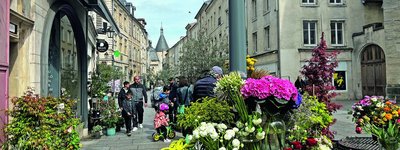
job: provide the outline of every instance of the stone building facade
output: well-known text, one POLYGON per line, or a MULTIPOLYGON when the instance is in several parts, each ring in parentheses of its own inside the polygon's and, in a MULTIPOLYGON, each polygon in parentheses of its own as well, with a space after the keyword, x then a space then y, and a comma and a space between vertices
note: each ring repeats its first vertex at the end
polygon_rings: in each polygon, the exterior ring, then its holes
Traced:
MULTIPOLYGON (((90 20, 89 11, 94 11, 111 22, 113 29, 118 32, 118 29, 113 21, 109 12, 105 11, 105 3, 101 0, 95 2, 84 0, 66 0, 62 1, 54 0, 19 0, 10 2, 10 13, 5 15, 10 15, 10 24, 13 28, 13 32, 9 36, 10 41, 9 45, 9 58, 8 97, 22 96, 28 87, 34 88, 35 92, 43 96, 52 96, 59 97, 66 92, 73 98, 78 100, 76 114, 80 118, 85 129, 81 130, 83 136, 87 135, 88 114, 87 103, 87 83, 89 62, 92 62, 93 50, 96 40, 96 34, 90 20)), ((8 108, 12 108, 11 103, 8 103, 8 108)))
POLYGON ((398 65, 397 61, 389 61, 388 57, 395 56, 397 38, 392 34, 398 29, 394 27, 396 21, 389 23, 388 20, 396 20, 395 14, 398 3, 397 1, 373 1, 369 0, 361 1, 352 1, 334 0, 328 1, 316 0, 282 1, 260 0, 249 0, 247 3, 247 18, 248 54, 259 60, 256 65, 257 68, 265 69, 276 75, 290 80, 294 82, 299 74, 300 69, 311 56, 311 51, 319 43, 322 31, 324 32, 328 47, 328 51, 339 51, 338 59, 339 65, 335 71, 333 82, 337 89, 335 92, 339 93, 338 99, 358 99, 365 95, 383 95, 392 96, 391 91, 396 91, 398 86, 398 80, 390 77, 395 73, 394 65, 398 65), (361 56, 365 49, 372 49, 369 55, 365 53, 365 57, 373 57, 374 60, 364 60, 361 56), (385 28, 390 28, 391 32, 387 32, 385 28), (376 59, 380 63, 371 63, 376 59), (371 74, 377 74, 372 77, 371 74))
POLYGON ((99 53, 99 60, 101 63, 105 63, 109 65, 113 65, 124 73, 124 77, 123 80, 132 81, 134 76, 139 75, 139 76, 146 73, 147 52, 148 42, 148 37, 147 32, 145 28, 146 23, 144 19, 139 19, 134 16, 134 12, 136 8, 133 5, 133 4, 124 0, 105 0, 108 9, 111 13, 121 31, 120 34, 109 37, 107 34, 110 25, 108 22, 98 15, 93 15, 96 28, 100 31, 99 38, 104 39, 108 42, 109 46, 109 50, 104 53, 99 53), (115 51, 119 51, 121 55, 118 57, 114 57, 113 55, 115 51), (108 28, 104 31, 105 23, 108 28))

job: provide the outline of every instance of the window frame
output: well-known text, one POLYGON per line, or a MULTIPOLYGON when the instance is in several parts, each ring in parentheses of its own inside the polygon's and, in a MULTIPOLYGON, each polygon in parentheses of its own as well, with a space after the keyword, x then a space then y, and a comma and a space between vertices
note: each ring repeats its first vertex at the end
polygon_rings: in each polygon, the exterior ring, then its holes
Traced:
POLYGON ((258 38, 257 31, 256 31, 252 33, 252 40, 253 48, 253 52, 255 55, 258 51, 258 38))
POLYGON ((305 1, 303 0, 301 2, 302 5, 317 5, 317 0, 304 0, 307 2, 303 2, 305 1), (314 2, 309 2, 312 1, 314 2))
POLYGON ((303 32, 302 36, 303 40, 303 44, 305 46, 317 46, 318 40, 317 36, 318 30, 318 21, 316 20, 303 20, 302 23, 302 28, 303 32), (315 43, 312 43, 311 40, 311 28, 310 24, 313 23, 315 24, 314 31, 315 29, 314 34, 315 43), (308 35, 308 39, 307 43, 304 43, 305 42, 304 35, 305 37, 304 33, 305 33, 304 23, 305 23, 309 24, 306 26, 308 26, 307 31, 308 35))
POLYGON ((252 10, 252 19, 253 21, 257 20, 257 0, 252 0, 251 2, 252 6, 251 4, 252 10))
POLYGON ((329 4, 334 5, 340 5, 344 4, 344 0, 333 0, 335 2, 331 2, 332 0, 329 0, 329 4), (336 1, 341 1, 339 2, 336 1))
POLYGON ((344 46, 345 44, 345 37, 344 35, 345 31, 344 33, 345 27, 345 21, 343 20, 331 20, 329 26, 330 24, 330 32, 331 36, 330 37, 331 39, 330 44, 333 46, 344 46), (342 34, 341 32, 342 43, 338 43, 338 31, 339 33, 338 28, 338 26, 336 25, 341 24, 341 30, 342 34), (332 30, 333 30, 331 25, 332 25, 333 22, 335 25, 335 39, 336 43, 333 43, 332 39, 333 35, 332 34, 332 30))
POLYGON ((271 46, 270 43, 271 45, 270 40, 270 26, 266 26, 265 28, 264 26, 264 38, 266 42, 265 41, 264 49, 265 51, 269 51, 271 48, 271 46))

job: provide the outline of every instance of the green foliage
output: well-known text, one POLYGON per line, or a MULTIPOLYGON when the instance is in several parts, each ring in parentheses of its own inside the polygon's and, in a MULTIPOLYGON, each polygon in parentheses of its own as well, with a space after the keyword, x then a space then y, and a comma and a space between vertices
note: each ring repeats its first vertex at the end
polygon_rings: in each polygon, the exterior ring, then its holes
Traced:
POLYGON ((120 70, 116 69, 113 69, 113 67, 109 65, 103 64, 97 64, 97 68, 96 73, 93 74, 91 78, 92 78, 92 85, 91 90, 92 94, 97 97, 103 97, 110 88, 107 84, 109 82, 113 80, 114 79, 115 80, 122 76, 123 74, 120 70))
POLYGON ((93 133, 102 131, 103 128, 101 127, 103 126, 97 125, 93 127, 92 131, 93 133))
POLYGON ((224 101, 220 101, 216 98, 205 98, 201 103, 197 102, 193 103, 190 107, 185 108, 185 113, 183 114, 178 115, 178 126, 186 128, 193 129, 199 126, 201 122, 205 122, 224 123, 228 125, 233 122, 233 117, 234 117, 233 113, 230 112, 231 108, 228 104, 228 103, 224 101))
POLYGON ((12 100, 14 106, 12 110, 8 112, 12 119, 5 129, 8 140, 3 144, 3 149, 80 149, 80 140, 78 132, 76 131, 76 127, 80 122, 79 118, 75 118, 75 113, 72 109, 76 102, 75 100, 68 99, 64 98, 44 97, 35 96, 30 93, 30 94, 12 100))
POLYGON ((102 100, 100 103, 101 121, 103 125, 107 128, 115 128, 117 123, 119 122, 119 120, 121 112, 117 110, 116 104, 114 98, 109 98, 109 100, 105 101, 106 100, 102 100))
POLYGON ((168 66, 164 68, 156 74, 155 79, 154 81, 158 81, 160 80, 164 82, 165 83, 169 83, 169 78, 174 77, 178 74, 176 70, 178 69, 176 69, 171 66, 168 66))
POLYGON ((376 136, 381 144, 386 149, 391 146, 396 146, 395 150, 399 147, 400 139, 400 127, 399 123, 394 123, 397 121, 391 120, 389 122, 388 120, 388 125, 386 128, 380 127, 372 123, 368 122, 366 122, 364 127, 363 127, 367 133, 370 133, 376 136), (398 145, 393 145, 393 144, 397 144, 398 145))
POLYGON ((178 59, 180 60, 179 67, 179 71, 182 76, 188 77, 189 81, 192 81, 201 76, 203 70, 209 70, 213 66, 218 66, 222 67, 227 72, 227 67, 225 63, 228 59, 228 45, 225 39, 221 41, 224 41, 220 43, 212 42, 212 38, 206 36, 202 34, 200 34, 197 39, 189 39, 184 45, 182 56, 178 59))
POLYGON ((303 103, 298 109, 294 111, 291 117, 291 121, 289 125, 292 130, 290 130, 289 139, 290 141, 297 140, 301 141, 304 140, 308 137, 316 137, 316 135, 320 135, 322 130, 330 125, 333 121, 333 117, 327 109, 325 103, 319 102, 316 96, 310 96, 304 93, 303 98, 303 103))

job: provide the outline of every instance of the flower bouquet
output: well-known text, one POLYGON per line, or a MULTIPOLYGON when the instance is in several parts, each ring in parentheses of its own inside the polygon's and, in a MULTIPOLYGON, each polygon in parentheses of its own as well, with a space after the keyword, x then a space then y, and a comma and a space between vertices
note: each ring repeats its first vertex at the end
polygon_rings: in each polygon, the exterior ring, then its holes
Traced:
POLYGON ((400 107, 396 105, 391 101, 383 98, 384 97, 372 96, 373 97, 366 96, 365 98, 356 103, 352 106, 353 112, 353 119, 356 123, 356 132, 361 133, 363 128, 367 133, 370 133, 377 137, 378 141, 382 147, 388 150, 395 150, 399 148, 400 138, 400 116, 399 118, 400 111, 400 107))
POLYGON ((301 97, 298 97, 298 92, 295 86, 289 80, 283 79, 278 78, 273 76, 266 76, 259 79, 254 79, 250 78, 246 80, 244 85, 241 89, 241 92, 244 97, 245 98, 250 110, 254 112, 257 102, 262 110, 262 111, 271 114, 269 115, 274 115, 280 113, 284 113, 293 108, 298 107, 301 102, 301 97))
POLYGON ((243 147, 243 144, 239 141, 238 136, 239 129, 237 128, 228 129, 228 127, 224 124, 210 123, 202 122, 199 127, 196 128, 193 132, 193 137, 191 141, 192 142, 200 141, 205 149, 220 150, 227 150, 225 149, 233 150, 237 150, 243 147))

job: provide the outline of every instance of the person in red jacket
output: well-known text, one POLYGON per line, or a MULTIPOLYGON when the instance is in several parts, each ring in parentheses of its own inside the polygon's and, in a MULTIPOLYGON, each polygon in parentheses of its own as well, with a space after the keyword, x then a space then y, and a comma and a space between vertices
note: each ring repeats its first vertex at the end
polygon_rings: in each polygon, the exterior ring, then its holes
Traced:
POLYGON ((170 141, 167 137, 167 128, 166 128, 169 124, 168 125, 169 120, 166 116, 165 114, 168 110, 169 108, 168 104, 162 103, 161 105, 160 103, 159 109, 155 116, 154 121, 154 128, 157 130, 158 134, 163 134, 164 138, 164 142, 170 142, 170 141))

